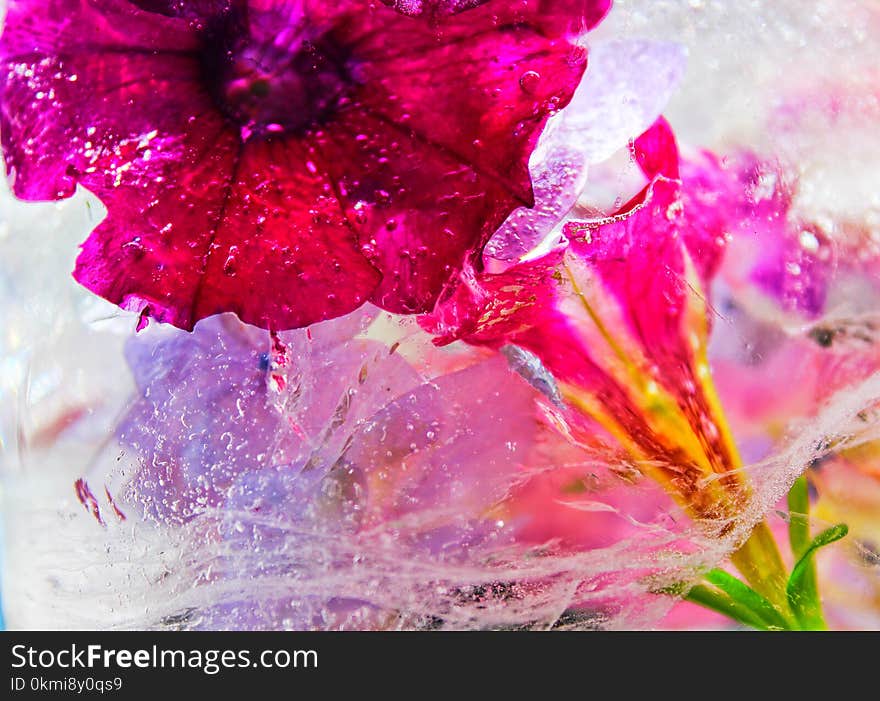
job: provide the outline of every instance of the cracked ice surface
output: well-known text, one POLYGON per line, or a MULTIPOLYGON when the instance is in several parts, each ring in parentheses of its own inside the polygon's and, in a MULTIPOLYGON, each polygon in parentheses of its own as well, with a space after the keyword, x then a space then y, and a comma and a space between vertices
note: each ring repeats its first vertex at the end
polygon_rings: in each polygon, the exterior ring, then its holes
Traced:
MULTIPOLYGON (((733 542, 703 539, 650 483, 610 468, 608 457, 572 447, 548 429, 535 409, 542 394, 511 373, 504 359, 460 352, 430 359, 427 372, 414 368, 425 340, 409 324, 394 322, 399 336, 382 343, 369 335, 388 335, 369 311, 302 331, 282 334, 282 343, 298 361, 293 369, 278 368, 267 336, 226 317, 201 322, 193 335, 153 326, 128 342, 126 352, 137 386, 105 446, 90 460, 86 481, 106 528, 79 508, 46 471, 62 472, 63 460, 44 461, 46 451, 34 447, 21 456, 30 474, 7 480, 10 500, 21 504, 7 524, 8 568, 29 567, 30 576, 7 576, 10 624, 43 626, 300 628, 493 627, 640 627, 663 616, 671 601, 648 594, 649 587, 718 560, 733 542), (44 538, 63 524, 59 541, 44 538)), ((752 514, 739 521, 740 529, 774 505, 796 470, 828 451, 831 439, 843 436, 853 446, 879 437, 876 426, 859 417, 880 395, 880 374, 830 400, 825 409, 792 432, 789 441, 749 468, 758 486, 752 514)))

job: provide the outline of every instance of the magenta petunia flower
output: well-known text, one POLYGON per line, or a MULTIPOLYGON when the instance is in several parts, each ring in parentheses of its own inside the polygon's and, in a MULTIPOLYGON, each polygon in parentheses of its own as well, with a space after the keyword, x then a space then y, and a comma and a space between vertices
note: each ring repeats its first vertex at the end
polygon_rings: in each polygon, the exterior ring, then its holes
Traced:
POLYGON ((439 15, 453 14, 476 7, 489 0, 382 0, 384 4, 393 7, 400 12, 409 15, 435 17, 439 15))
MULTIPOLYGON (((534 18, 546 26, 550 24, 558 28, 564 28, 576 33, 592 28, 601 22, 611 9, 612 0, 521 0, 513 8, 534 13, 534 18)), ((441 17, 462 12, 482 5, 493 0, 380 0, 385 4, 394 8, 403 14, 425 17, 432 21, 441 17)))
POLYGON ((190 330, 198 319, 228 310, 252 324, 274 329, 295 327, 345 313, 368 300, 394 312, 425 312, 515 207, 534 204, 527 160, 549 114, 567 104, 586 67, 586 53, 569 41, 571 28, 590 27, 608 11, 608 0, 492 0, 456 14, 433 13, 429 22, 371 0, 10 0, 0 47, 0 136, 15 195, 30 201, 69 197, 81 183, 105 203, 109 214, 84 244, 73 275, 86 287, 126 309, 190 330))

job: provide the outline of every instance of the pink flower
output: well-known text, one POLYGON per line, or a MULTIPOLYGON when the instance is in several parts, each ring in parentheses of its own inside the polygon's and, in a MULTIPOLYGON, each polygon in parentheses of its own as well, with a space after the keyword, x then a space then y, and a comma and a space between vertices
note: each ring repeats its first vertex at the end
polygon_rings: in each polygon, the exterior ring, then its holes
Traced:
POLYGON ((719 263, 725 241, 723 228, 699 205, 700 185, 679 181, 679 158, 670 126, 661 118, 633 146, 634 157, 651 181, 644 190, 609 218, 590 222, 571 222, 564 227, 568 242, 538 259, 522 262, 499 274, 466 274, 464 284, 430 316, 423 318, 424 326, 439 335, 440 344, 456 339, 496 348, 512 343, 535 354, 558 382, 572 433, 579 441, 613 444, 661 484, 694 518, 730 517, 743 487, 734 471, 740 462, 712 386, 706 353, 709 319, 705 290, 719 263))
POLYGON ((754 286, 776 301, 783 310, 798 313, 808 317, 816 317, 824 307, 829 282, 836 262, 827 237, 814 223, 799 219, 793 212, 794 184, 789 181, 779 164, 762 160, 752 153, 740 153, 727 159, 723 167, 710 153, 683 164, 684 177, 702 184, 700 190, 708 195, 701 209, 727 231, 737 251, 736 256, 740 266, 745 268, 743 284, 754 286))
POLYGON ((348 312, 368 300, 395 312, 424 312, 516 206, 534 204, 527 161, 548 115, 568 102, 586 66, 585 52, 567 41, 569 26, 596 23, 608 8, 607 0, 492 1, 458 14, 435 13, 430 23, 367 0, 200 0, 186 3, 169 0, 11 0, 0 45, 0 133, 15 195, 28 200, 64 199, 81 183, 101 198, 110 213, 84 244, 74 275, 83 285, 120 306, 189 330, 202 317, 233 310, 243 321, 273 329, 297 327, 348 312))

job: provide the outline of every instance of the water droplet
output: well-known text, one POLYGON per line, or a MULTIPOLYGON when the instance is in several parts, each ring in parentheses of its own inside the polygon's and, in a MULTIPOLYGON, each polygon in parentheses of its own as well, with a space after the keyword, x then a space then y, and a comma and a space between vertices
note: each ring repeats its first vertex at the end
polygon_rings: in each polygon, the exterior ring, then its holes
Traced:
POLYGON ((528 94, 533 94, 537 89, 540 83, 541 77, 539 73, 530 70, 522 74, 519 79, 519 84, 522 90, 528 94))
POLYGON ((817 237, 810 231, 802 231, 799 238, 800 245, 805 250, 809 252, 816 252, 819 247, 819 242, 817 237))

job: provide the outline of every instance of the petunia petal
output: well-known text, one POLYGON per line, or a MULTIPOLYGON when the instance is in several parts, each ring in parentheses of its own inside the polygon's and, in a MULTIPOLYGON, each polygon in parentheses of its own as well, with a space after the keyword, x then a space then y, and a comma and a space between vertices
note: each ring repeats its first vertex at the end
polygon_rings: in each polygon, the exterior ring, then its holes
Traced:
POLYGON ((528 4, 532 7, 537 6, 537 14, 546 22, 553 21, 557 27, 567 28, 571 32, 576 34, 596 27, 606 16, 611 9, 613 0, 529 0, 528 4))
POLYGON ((144 10, 173 17, 204 18, 221 13, 240 0, 129 0, 134 4, 144 10))
POLYGON ((14 125, 17 138, 6 153, 15 174, 15 194, 30 199, 56 198, 70 193, 78 182, 92 190, 108 207, 109 215, 84 244, 75 275, 84 285, 125 308, 145 311, 155 318, 192 328, 192 298, 200 284, 200 264, 209 250, 213 233, 223 214, 224 196, 237 153, 238 142, 199 85, 196 63, 186 56, 155 56, 143 53, 110 52, 76 55, 32 65, 33 69, 7 83, 6 95, 13 98, 2 103, 8 124, 14 125), (26 100, 29 89, 17 90, 18 81, 41 80, 47 100, 78 108, 60 111, 60 116, 26 100), (39 138, 38 157, 29 158, 21 151, 39 138), (152 108, 148 113, 138 106, 149 100, 152 108), (193 120, 198 120, 200 129, 192 129, 193 120))
POLYGON ((82 0, 52 0, 48 3, 14 0, 9 5, 0 51, 0 135, 8 172, 14 173, 13 193, 26 200, 47 200, 70 196, 84 171, 93 166, 103 144, 112 149, 124 140, 153 131, 143 110, 130 121, 125 101, 157 96, 157 108, 177 106, 190 110, 188 102, 160 95, 162 90, 175 93, 196 87, 192 66, 182 56, 194 43, 194 35, 184 22, 134 10, 128 3, 112 0, 100 11, 82 0), (153 54, 162 51, 175 52, 165 57, 153 54))
MULTIPOLYGON (((559 382, 580 392, 597 395, 606 411, 646 444, 652 444, 654 440, 637 407, 612 367, 619 364, 594 327, 582 322, 570 307, 574 291, 563 273, 571 259, 565 248, 560 247, 536 259, 521 262, 500 273, 484 273, 475 278, 466 276, 461 285, 430 314, 420 318, 421 325, 436 336, 435 344, 442 345, 459 339, 471 344, 499 348, 511 343, 534 353, 559 382)), ((591 422, 588 429, 590 441, 602 434, 603 427, 591 422)), ((583 423, 583 417, 574 412, 566 418, 573 424, 583 423)))
POLYGON ((670 126, 663 117, 659 116, 655 122, 630 145, 631 156, 649 182, 634 196, 613 213, 618 216, 631 212, 646 201, 654 178, 659 175, 669 179, 679 179, 679 154, 675 138, 670 126))
POLYGON ((423 16, 435 21, 443 16, 455 14, 469 10, 491 2, 492 6, 490 10, 505 18, 512 16, 516 18, 527 16, 540 18, 542 22, 569 30, 576 33, 593 28, 607 15, 611 8, 612 0, 413 0, 381 0, 384 4, 394 7, 397 11, 410 16, 423 16))
MULTIPOLYGON (((18 126, 16 130, 40 139, 39 158, 24 159, 15 179, 16 194, 32 199, 54 197, 70 193, 77 182, 91 189, 108 207, 109 215, 84 244, 75 275, 84 285, 121 306, 149 312, 153 317, 191 328, 191 298, 199 284, 201 269, 193 263, 207 255, 213 230, 222 215, 224 193, 236 155, 237 141, 199 87, 195 63, 185 56, 162 56, 122 52, 72 56, 51 69, 61 76, 45 86, 54 101, 67 105, 78 105, 78 113, 68 109, 56 121, 38 105, 4 103, 18 126), (153 109, 147 113, 138 106, 149 99, 153 109), (89 76, 100 80, 70 80, 74 76, 89 76), (199 119, 200 129, 191 128, 194 119, 199 119)), ((7 151, 15 167, 19 151, 14 148, 7 151)), ((16 143, 27 148, 29 139, 17 138, 16 143)), ((13 89, 6 94, 27 95, 13 89)))
MULTIPOLYGON (((44 4, 15 0, 0 50, 7 72, 0 86, 0 131, 16 194, 27 199, 60 199, 82 184, 101 198, 110 213, 85 244, 74 275, 82 284, 123 307, 190 330, 201 317, 232 310, 251 323, 278 330, 344 314, 370 298, 391 311, 414 312, 428 310, 467 261, 477 261, 482 246, 514 207, 533 203, 527 161, 549 114, 568 102, 585 67, 585 55, 543 20, 568 12, 580 16, 582 10, 564 2, 496 2, 425 23, 370 2, 301 0, 200 1, 195 3, 58 0, 44 4), (279 56, 279 70, 293 71, 277 85, 307 99, 315 87, 299 74, 300 64, 283 63, 302 47, 300 32, 318 32, 333 46, 327 67, 342 73, 314 78, 321 89, 325 78, 343 82, 345 97, 304 107, 333 111, 308 124, 263 124, 257 136, 223 100, 205 69, 214 60, 204 47, 217 30, 204 25, 229 7, 222 29, 243 32, 246 50, 278 42, 277 28, 288 27, 279 56), (436 119, 438 110, 455 118, 436 119)), ((254 56, 243 53, 244 71, 254 56)))
POLYGON ((128 0, 8 0, 4 26, 2 56, 5 61, 36 55, 66 55, 90 53, 96 50, 129 52, 185 52, 196 47, 196 36, 188 22, 143 10, 128 0))
POLYGON ((382 0, 383 3, 404 14, 414 16, 424 15, 433 17, 461 12, 478 6, 490 0, 382 0))
POLYGON ((652 181, 643 201, 623 215, 594 222, 571 222, 564 227, 569 246, 534 260, 523 262, 498 275, 483 274, 468 280, 424 322, 445 342, 457 338, 497 347, 511 342, 533 350, 557 378, 607 393, 614 382, 604 371, 620 364, 613 354, 603 354, 604 342, 593 343, 585 334, 591 326, 573 327, 573 320, 583 313, 569 303, 583 295, 610 334, 631 339, 625 346, 661 370, 660 379, 672 394, 695 392, 692 371, 695 361, 693 334, 706 324, 704 305, 691 302, 700 281, 691 279, 684 239, 688 226, 686 210, 682 207, 680 182, 659 177, 652 181), (572 290, 563 283, 565 276, 583 278, 572 290), (581 272, 571 270, 575 265, 584 267, 581 272), (691 315, 702 312, 702 320, 691 315))
POLYGON ((629 214, 607 222, 599 222, 594 225, 574 222, 566 226, 566 235, 570 238, 572 250, 599 276, 605 289, 616 298, 632 331, 648 354, 662 365, 690 366, 690 353, 684 343, 685 332, 682 325, 688 291, 685 281, 686 270, 680 231, 683 214, 680 202, 680 183, 660 178, 652 182, 644 201, 629 214))
POLYGON ((408 131, 367 111, 354 110, 340 119, 315 142, 330 180, 335 183, 350 223, 358 235, 362 252, 382 274, 381 282, 372 295, 373 302, 391 311, 410 313, 429 309, 446 282, 464 263, 463 251, 477 249, 500 223, 515 201, 509 191, 494 179, 469 169, 441 147, 412 136, 408 131))
POLYGON ((334 175, 329 175, 316 149, 295 140, 254 141, 242 147, 219 226, 211 244, 200 283, 192 303, 194 320, 224 311, 233 311, 244 321, 265 328, 283 329, 303 326, 352 311, 367 299, 380 281, 380 275, 362 253, 334 175))
POLYGON ((653 124, 633 142, 632 150, 636 161, 648 179, 653 179, 659 175, 669 179, 679 179, 679 153, 673 132, 670 125, 662 116, 658 116, 653 124))
POLYGON ((561 39, 548 41, 534 24, 503 25, 495 19, 478 20, 486 13, 481 10, 447 19, 437 28, 401 21, 394 25, 395 30, 372 35, 359 46, 359 77, 364 86, 358 99, 374 114, 409 130, 412 136, 445 150, 469 169, 504 182, 523 205, 531 206, 533 199, 527 161, 549 113, 567 105, 586 67, 586 52, 561 39))

